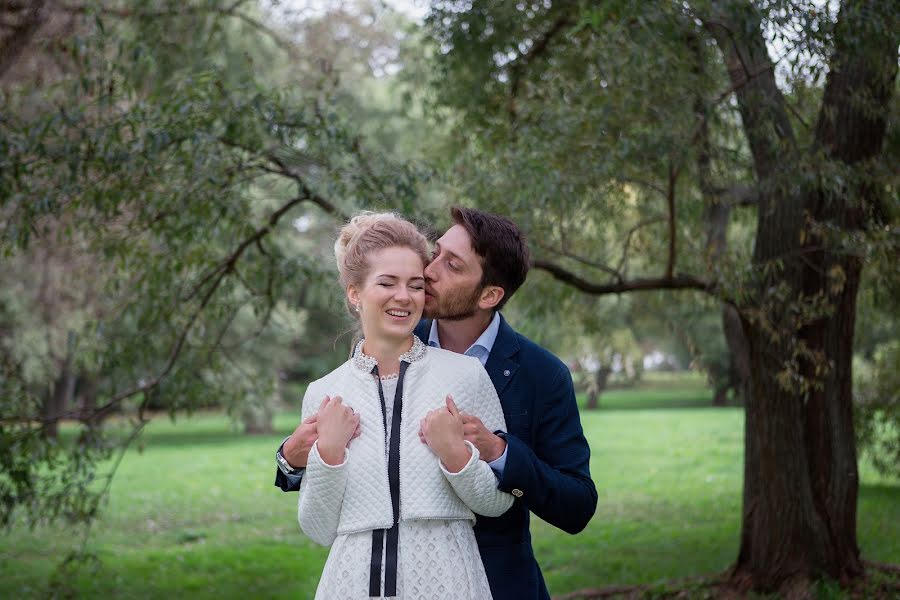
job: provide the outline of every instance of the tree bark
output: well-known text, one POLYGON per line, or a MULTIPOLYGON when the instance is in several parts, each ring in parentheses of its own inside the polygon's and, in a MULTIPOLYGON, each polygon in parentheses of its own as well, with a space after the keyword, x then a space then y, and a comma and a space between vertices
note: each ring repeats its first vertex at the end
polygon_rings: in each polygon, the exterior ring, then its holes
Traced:
POLYGON ((755 285, 757 305, 742 310, 742 325, 747 334, 752 377, 746 404, 744 502, 740 551, 733 574, 735 583, 761 591, 805 592, 807 582, 825 575, 843 582, 863 574, 856 537, 858 479, 852 417, 851 372, 854 323, 861 262, 809 227, 810 219, 849 233, 864 226, 866 209, 877 202, 876 188, 867 182, 862 162, 879 157, 886 127, 885 119, 897 66, 897 30, 889 2, 845 2, 835 32, 835 46, 816 132, 814 172, 801 173, 793 135, 765 48, 759 19, 748 5, 735 10, 733 3, 718 2, 708 26, 722 52, 736 93, 760 188, 760 204, 753 261, 759 275, 755 285), (829 175, 848 166, 859 181, 838 187, 829 175), (814 300, 824 300, 829 311, 812 307, 814 300), (817 182, 803 187, 798 180, 817 182))
MULTIPOLYGON (((695 58, 695 75, 698 79, 697 92, 694 101, 694 107, 698 120, 697 149, 696 163, 699 186, 704 204, 704 218, 706 226, 706 245, 707 259, 710 266, 720 263, 728 247, 727 231, 732 205, 732 198, 726 198, 714 184, 712 170, 712 145, 709 134, 709 126, 712 115, 706 101, 702 96, 700 83, 707 70, 702 44, 699 36, 692 32, 688 35, 687 42, 695 58)), ((730 356, 728 371, 718 383, 713 401, 713 406, 722 406, 726 404, 728 390, 734 388, 741 399, 745 399, 749 392, 749 379, 750 375, 748 342, 743 330, 738 312, 733 306, 723 303, 721 313, 723 332, 730 356)))
POLYGON ((98 374, 88 373, 82 375, 79 379, 79 387, 78 402, 81 421, 92 428, 101 425, 107 415, 102 414, 97 411, 99 385, 98 374))
POLYGON ((5 6, 0 5, 0 9, 10 18, 17 17, 16 21, 9 29, 9 33, 0 38, 0 79, 4 76, 16 62, 19 56, 28 46, 35 34, 46 21, 49 16, 45 6, 47 0, 31 0, 30 4, 27 9, 13 10, 5 6))
POLYGON ((72 368, 72 355, 68 352, 60 373, 48 391, 42 409, 42 416, 44 420, 43 432, 46 437, 56 439, 58 435, 60 415, 64 413, 71 404, 74 394, 76 378, 72 368))
POLYGON ((608 379, 612 371, 608 366, 600 366, 594 374, 594 381, 589 390, 585 408, 590 410, 599 409, 599 399, 603 392, 607 388, 608 379))

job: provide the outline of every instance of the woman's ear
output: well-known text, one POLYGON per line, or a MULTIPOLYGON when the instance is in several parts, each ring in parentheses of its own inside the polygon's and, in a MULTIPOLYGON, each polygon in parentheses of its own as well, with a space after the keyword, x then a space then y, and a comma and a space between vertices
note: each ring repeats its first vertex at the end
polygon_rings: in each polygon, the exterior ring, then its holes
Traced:
POLYGON ((353 285, 349 285, 346 292, 349 303, 353 306, 358 306, 360 303, 359 294, 357 290, 353 285))

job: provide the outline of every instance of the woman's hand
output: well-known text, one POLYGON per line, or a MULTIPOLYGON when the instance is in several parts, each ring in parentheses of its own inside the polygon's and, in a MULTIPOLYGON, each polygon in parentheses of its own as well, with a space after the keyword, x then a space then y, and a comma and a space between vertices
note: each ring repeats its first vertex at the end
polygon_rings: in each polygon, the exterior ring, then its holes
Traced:
POLYGON ((446 397, 446 408, 442 408, 431 411, 421 420, 420 437, 439 458, 449 472, 454 473, 459 472, 468 462, 471 457, 471 453, 465 443, 464 438, 463 422, 451 396, 446 397))
POLYGON ((318 452, 323 461, 330 465, 337 465, 343 462, 346 448, 351 440, 358 435, 358 429, 360 424, 359 415, 351 408, 342 404, 340 395, 330 399, 326 398, 318 412, 317 424, 318 436, 318 452))

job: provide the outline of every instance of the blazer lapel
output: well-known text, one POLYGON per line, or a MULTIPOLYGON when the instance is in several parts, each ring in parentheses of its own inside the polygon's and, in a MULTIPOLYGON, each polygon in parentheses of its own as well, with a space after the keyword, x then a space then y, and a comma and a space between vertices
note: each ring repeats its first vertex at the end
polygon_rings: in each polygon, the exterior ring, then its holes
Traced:
POLYGON ((514 376, 519 367, 519 363, 515 358, 519 350, 519 345, 515 331, 508 325, 501 313, 500 320, 500 325, 497 337, 488 357, 485 368, 496 389, 498 396, 502 396, 502 392, 514 376))
POLYGON ((422 319, 418 324, 414 330, 414 334, 419 337, 422 342, 428 345, 428 340, 430 332, 432 320, 430 319, 422 319))

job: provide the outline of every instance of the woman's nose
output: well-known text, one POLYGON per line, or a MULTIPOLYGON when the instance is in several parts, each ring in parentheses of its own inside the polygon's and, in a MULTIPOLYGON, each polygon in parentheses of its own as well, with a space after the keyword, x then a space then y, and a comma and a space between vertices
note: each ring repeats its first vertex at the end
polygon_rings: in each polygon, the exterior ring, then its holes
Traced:
POLYGON ((436 261, 431 261, 425 268, 423 273, 425 278, 426 282, 431 282, 435 281, 435 276, 436 270, 434 266, 436 261))

